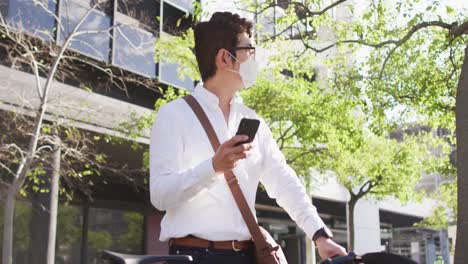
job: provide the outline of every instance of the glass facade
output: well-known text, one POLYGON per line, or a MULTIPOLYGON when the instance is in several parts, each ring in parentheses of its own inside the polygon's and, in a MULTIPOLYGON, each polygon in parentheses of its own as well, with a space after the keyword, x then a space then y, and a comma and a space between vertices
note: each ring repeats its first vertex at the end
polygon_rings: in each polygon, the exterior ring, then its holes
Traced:
MULTIPOLYGON (((110 53, 110 41, 111 39, 110 30, 112 19, 110 12, 110 3, 104 3, 103 7, 92 10, 78 29, 78 31, 83 32, 89 31, 89 33, 79 35, 73 38, 70 44, 70 48, 91 57, 101 61, 108 62, 110 53)), ((74 29, 91 8, 96 4, 91 0, 60 0, 60 20, 63 27, 59 32, 59 43, 61 46, 74 29)))
POLYGON ((117 3, 117 10, 115 14, 115 23, 117 27, 114 32, 114 43, 113 64, 120 67, 143 75, 152 78, 156 77, 157 73, 157 68, 154 59, 155 42, 159 31, 160 3, 155 1, 148 0, 136 1, 123 1, 119 0, 117 3))
POLYGON ((2 1, 1 8, 2 14, 6 19, 8 24, 16 28, 20 28, 33 35, 42 39, 52 41, 55 39, 55 20, 54 15, 56 12, 56 1, 52 0, 39 0, 35 1, 27 0, 17 0, 13 1, 2 1))
POLYGON ((159 68, 160 74, 160 81, 166 83, 170 85, 178 88, 182 88, 187 90, 192 91, 194 87, 194 81, 188 77, 184 76, 179 77, 179 69, 180 65, 175 63, 170 63, 162 61, 161 60, 159 68))
POLYGON ((193 12, 193 0, 165 0, 165 2, 166 2, 181 9, 185 11, 192 12, 193 12))
MULTIPOLYGON (((57 219, 56 252, 55 264, 103 263, 100 259, 100 253, 103 249, 132 254, 144 254, 144 234, 145 230, 144 217, 141 212, 127 210, 107 208, 88 208, 81 206, 60 204, 57 219)), ((17 201, 14 222, 14 253, 13 258, 15 264, 24 264, 37 263, 37 259, 44 258, 46 242, 48 217, 48 213, 42 212, 34 215, 34 210, 40 210, 27 201, 17 201)), ((0 205, 0 225, 3 220, 3 205, 0 205)))
MULTIPOLYGON (((179 8, 168 3, 164 2, 163 9, 163 24, 162 26, 163 30, 162 34, 178 35, 179 33, 184 31, 190 27, 190 22, 191 18, 186 16, 186 12, 179 8)), ((179 88, 185 89, 191 91, 194 87, 194 80, 191 79, 185 76, 180 76, 179 78, 180 68, 184 66, 175 63, 171 63, 161 60, 159 66, 159 77, 160 81, 169 85, 179 88)), ((177 1, 181 3, 186 2, 188 3, 188 1, 177 1)))
POLYGON ((144 252, 143 248, 144 218, 141 213, 121 210, 102 208, 90 208, 88 218, 89 223, 87 233, 87 263, 101 263, 100 256, 100 252, 105 249, 123 253, 136 254, 143 254, 144 252))
MULTIPOLYGON (((164 5, 158 0, 108 0, 92 10, 78 29, 79 35, 74 37, 70 43, 70 49, 107 64, 111 64, 123 69, 148 78, 158 78, 163 83, 183 89, 192 90, 194 86, 194 81, 187 78, 179 78, 178 69, 182 66, 175 64, 155 62, 155 43, 161 31, 172 34, 178 34, 185 31, 191 24, 192 0, 180 0, 164 1, 164 5), (164 25, 159 25, 162 20, 164 25)), ((0 10, 10 24, 45 40, 56 41, 59 45, 63 45, 66 39, 86 13, 96 4, 96 0, 12 0, 1 2, 0 10), (55 22, 55 14, 59 18, 60 23, 55 22)))
POLYGON ((59 206, 57 222, 56 251, 56 257, 55 261, 57 264, 76 263, 81 263, 81 251, 83 231, 83 220, 84 212, 83 208, 76 206, 68 206, 61 204, 59 206))

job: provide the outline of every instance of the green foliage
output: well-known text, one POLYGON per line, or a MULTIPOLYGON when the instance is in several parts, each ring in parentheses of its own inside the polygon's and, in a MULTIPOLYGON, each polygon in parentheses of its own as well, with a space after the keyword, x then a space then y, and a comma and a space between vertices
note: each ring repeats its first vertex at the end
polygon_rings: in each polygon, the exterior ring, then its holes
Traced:
POLYGON ((123 218, 127 225, 127 231, 121 234, 117 240, 118 244, 123 248, 124 252, 137 252, 141 250, 138 246, 138 243, 134 243, 137 241, 142 241, 143 237, 143 215, 139 213, 133 212, 127 212, 123 214, 123 218), (134 247, 137 246, 137 248, 134 247))
POLYGON ((57 219, 57 245, 66 245, 71 247, 75 246, 79 246, 81 242, 82 229, 81 220, 81 208, 76 206, 71 206, 64 204, 60 204, 59 207, 57 219))
MULTIPOLYGON (((309 177, 311 168, 322 171, 333 170, 341 182, 351 191, 356 191, 370 181, 375 185, 369 193, 377 199, 393 196, 403 201, 422 198, 414 189, 423 172, 453 175, 453 166, 447 159, 451 141, 444 142, 428 135, 405 136, 403 142, 389 138, 389 131, 404 127, 409 123, 428 125, 433 129, 444 127, 453 131, 455 118, 453 110, 457 78, 463 57, 461 48, 466 40, 462 38, 449 39, 443 29, 430 27, 415 33, 403 44, 393 51, 394 45, 367 48, 386 40, 397 40, 406 35, 409 29, 423 21, 440 20, 438 1, 424 5, 415 1, 399 1, 395 2, 371 1, 362 10, 352 6, 348 9, 356 18, 350 21, 339 20, 329 12, 305 19, 298 17, 302 12, 291 4, 275 22, 277 33, 289 28, 312 30, 327 28, 331 30, 337 43, 332 55, 320 56, 303 44, 316 45, 330 40, 326 34, 305 34, 302 41, 292 40, 289 31, 275 38, 259 37, 263 42, 257 44, 257 48, 273 52, 267 52, 268 62, 261 71, 257 83, 251 88, 240 93, 244 103, 265 119, 289 163, 308 184, 312 183, 309 177), (321 72, 317 66, 322 63, 327 67, 328 73, 321 72), (340 43, 347 39, 355 39, 354 43, 340 43), (440 149, 439 154, 434 154, 434 149, 440 149)), ((177 36, 163 35, 156 44, 156 60, 179 64, 179 78, 200 79, 193 51, 193 30, 177 36)), ((154 113, 149 118, 137 118, 141 123, 126 126, 136 128, 134 135, 141 135, 141 131, 149 129, 154 119, 154 113)), ((182 95, 172 88, 163 91, 166 97, 156 102, 155 109, 182 95)), ((448 6, 444 10, 450 15, 450 22, 465 20, 460 13, 448 6)), ((305 6, 311 10, 318 10, 327 4, 322 1, 304 1, 305 6)), ((246 7, 252 10, 264 10, 269 3, 258 3, 246 2, 246 7)), ((144 166, 148 168, 148 153, 144 154, 144 166)))
POLYGON ((430 169, 432 164, 438 159, 430 150, 431 138, 426 135, 411 136, 405 135, 401 141, 384 136, 379 136, 369 133, 364 137, 361 145, 356 149, 349 149, 345 144, 340 148, 335 148, 339 151, 333 155, 335 162, 331 168, 336 174, 341 183, 352 193, 359 196, 359 189, 362 189, 364 196, 366 191, 374 198, 378 200, 393 196, 403 202, 418 200, 422 196, 415 192, 415 188, 422 175, 422 172, 430 169), (366 185, 367 181, 374 186, 368 190, 366 185))
POLYGON ((431 216, 426 218, 422 221, 416 224, 416 226, 419 226, 437 229, 442 228, 446 228, 453 222, 457 219, 457 186, 456 182, 452 181, 451 182, 443 184, 431 195, 440 202, 438 204, 433 210, 431 216))
POLYGON ((167 34, 161 34, 160 38, 157 39, 155 53, 155 61, 163 61, 166 63, 179 63, 178 72, 178 77, 183 80, 187 77, 194 79, 199 79, 199 74, 196 60, 193 51, 194 43, 193 30, 189 29, 185 33, 178 36, 174 36, 167 34))
POLYGON ((109 232, 101 230, 97 230, 95 231, 88 231, 88 246, 98 252, 102 251, 102 250, 111 248, 113 243, 112 236, 109 232))

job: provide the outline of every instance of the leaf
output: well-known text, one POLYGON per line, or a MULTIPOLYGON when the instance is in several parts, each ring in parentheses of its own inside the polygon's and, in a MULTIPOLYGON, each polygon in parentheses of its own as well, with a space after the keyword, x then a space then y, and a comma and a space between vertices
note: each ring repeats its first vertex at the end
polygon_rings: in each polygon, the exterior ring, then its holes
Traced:
POLYGON ((24 197, 27 197, 27 194, 24 189, 21 189, 20 191, 20 195, 24 197))
POLYGON ((453 15, 455 13, 455 9, 453 7, 447 6, 446 7, 446 11, 448 15, 453 15))
POLYGON ((42 128, 42 133, 46 134, 50 134, 51 130, 49 126, 45 126, 43 127, 42 128))
POLYGON ((82 175, 86 176, 93 175, 93 172, 90 170, 86 170, 84 171, 83 171, 82 175))
POLYGON ((408 27, 411 27, 415 25, 419 20, 419 19, 417 16, 415 17, 408 22, 408 27))

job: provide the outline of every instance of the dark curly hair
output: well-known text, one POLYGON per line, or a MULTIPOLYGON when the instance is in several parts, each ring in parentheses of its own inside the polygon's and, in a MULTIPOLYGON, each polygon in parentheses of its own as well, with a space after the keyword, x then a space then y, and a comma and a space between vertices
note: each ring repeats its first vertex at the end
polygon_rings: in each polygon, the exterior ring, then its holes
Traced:
POLYGON ((231 54, 235 55, 235 48, 238 44, 238 34, 246 32, 251 38, 253 23, 244 18, 241 18, 238 14, 234 14, 229 12, 217 12, 212 15, 210 20, 205 22, 201 22, 196 25, 194 29, 195 47, 195 53, 201 75, 203 81, 205 81, 212 77, 216 72, 215 58, 218 52, 221 48, 228 50, 231 54))

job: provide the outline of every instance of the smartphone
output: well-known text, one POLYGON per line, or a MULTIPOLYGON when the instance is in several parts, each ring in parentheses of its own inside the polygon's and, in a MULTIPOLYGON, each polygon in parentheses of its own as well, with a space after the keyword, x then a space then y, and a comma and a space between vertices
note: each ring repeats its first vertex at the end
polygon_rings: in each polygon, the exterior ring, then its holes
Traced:
POLYGON ((236 134, 237 135, 246 135, 249 137, 248 140, 241 142, 238 143, 234 146, 238 146, 243 144, 252 142, 254 139, 259 127, 260 123, 260 121, 256 119, 253 119, 243 118, 240 122, 238 130, 236 134))

